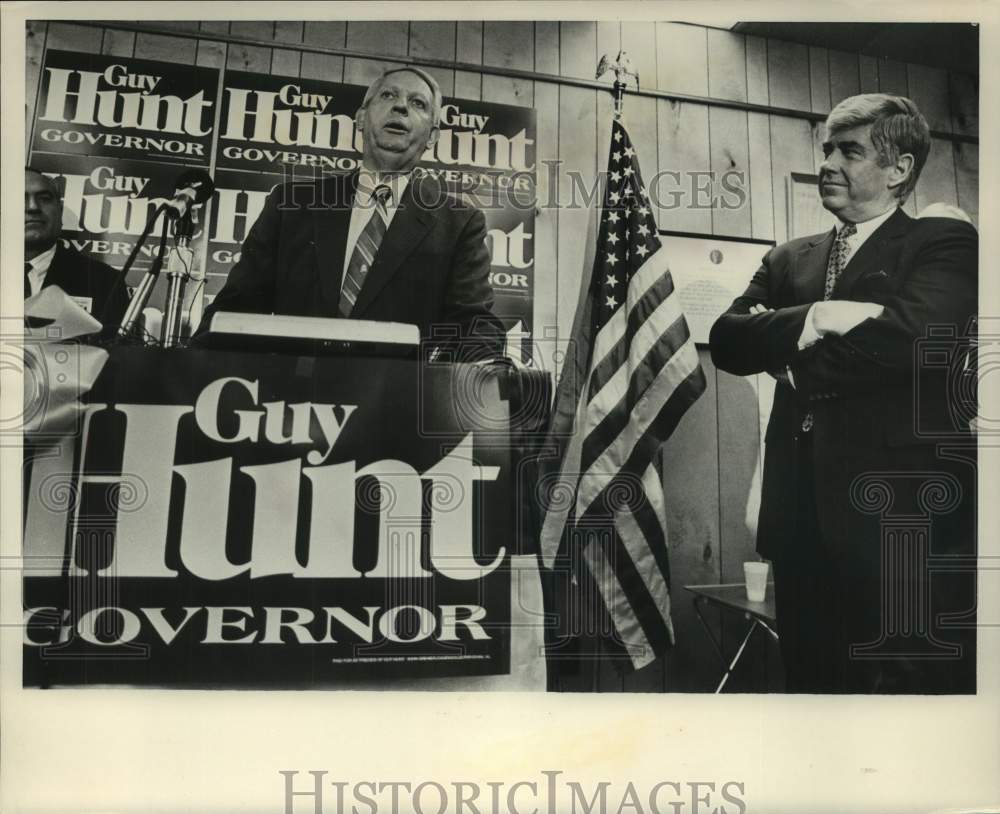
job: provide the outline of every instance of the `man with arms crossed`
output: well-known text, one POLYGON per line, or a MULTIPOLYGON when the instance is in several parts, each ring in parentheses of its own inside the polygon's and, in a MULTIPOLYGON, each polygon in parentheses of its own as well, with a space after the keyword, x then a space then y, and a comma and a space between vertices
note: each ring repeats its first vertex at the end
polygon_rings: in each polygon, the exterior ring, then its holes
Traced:
POLYGON ((932 693, 975 692, 974 573, 970 564, 975 548, 975 459, 937 453, 938 438, 919 429, 931 425, 972 447, 967 422, 956 421, 944 380, 927 386, 917 347, 931 326, 942 326, 958 339, 968 330, 977 308, 977 233, 969 223, 947 218, 911 219, 901 208, 916 183, 931 146, 928 124, 910 99, 882 94, 866 94, 845 99, 828 114, 818 186, 822 204, 840 220, 832 232, 790 241, 769 251, 745 293, 712 326, 711 355, 719 368, 741 376, 768 371, 778 380, 767 432, 757 550, 773 563, 780 640, 789 692, 873 692, 932 693), (965 563, 965 573, 930 573, 927 556, 937 563, 965 563))

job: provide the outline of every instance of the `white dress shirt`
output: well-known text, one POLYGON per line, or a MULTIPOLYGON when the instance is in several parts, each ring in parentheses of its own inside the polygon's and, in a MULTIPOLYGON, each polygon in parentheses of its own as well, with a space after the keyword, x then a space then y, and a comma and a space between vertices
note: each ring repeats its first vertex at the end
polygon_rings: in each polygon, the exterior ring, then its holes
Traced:
POLYGON ((344 260, 343 264, 344 278, 358 239, 375 211, 375 204, 372 199, 372 193, 380 184, 389 186, 390 195, 385 204, 387 215, 387 228, 391 223, 410 179, 409 174, 389 174, 381 176, 377 173, 366 168, 362 167, 359 173, 357 192, 352 206, 344 260))
MULTIPOLYGON (((863 222, 855 223, 856 232, 846 239, 847 251, 845 258, 845 266, 865 242, 898 208, 894 206, 880 215, 863 222)), ((798 341, 799 350, 809 347, 821 338, 814 325, 814 317, 815 303, 807 313, 802 333, 798 341)), ((843 229, 846 224, 842 222, 837 226, 837 235, 843 229)))
POLYGON ((31 269, 28 273, 28 278, 31 288, 31 292, 32 296, 38 294, 44 284, 46 275, 56 252, 57 245, 53 244, 49 249, 27 262, 31 265, 31 269))

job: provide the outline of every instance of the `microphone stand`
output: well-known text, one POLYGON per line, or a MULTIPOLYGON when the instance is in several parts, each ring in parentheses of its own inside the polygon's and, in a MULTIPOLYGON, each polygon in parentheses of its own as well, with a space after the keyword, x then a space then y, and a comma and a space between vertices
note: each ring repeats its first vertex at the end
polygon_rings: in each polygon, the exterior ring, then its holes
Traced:
MULTIPOLYGON (((130 301, 116 335, 118 342, 134 339, 135 328, 151 295, 162 266, 166 248, 168 221, 164 216, 160 241, 157 254, 130 301)), ((153 214, 123 267, 115 286, 123 285, 141 247, 147 238, 157 218, 166 207, 161 205, 153 214)))
POLYGON ((171 251, 168 272, 170 279, 166 314, 162 334, 163 345, 168 348, 177 345, 180 339, 185 287, 188 280, 192 278, 193 256, 189 243, 194 231, 191 208, 208 201, 214 190, 214 184, 204 168, 185 171, 177 181, 177 188, 172 199, 158 206, 146 223, 144 229, 112 287, 101 320, 103 324, 107 323, 113 297, 125 284, 125 280, 140 250, 159 217, 163 217, 163 229, 158 253, 127 307, 116 336, 118 342, 134 339, 135 328, 155 286, 165 256, 168 220, 173 220, 176 249, 171 251))
POLYGON ((171 250, 167 265, 168 289, 162 337, 162 346, 166 348, 176 347, 181 340, 184 298, 187 281, 191 279, 194 257, 190 244, 194 229, 191 210, 187 210, 176 222, 174 229, 176 244, 171 250))

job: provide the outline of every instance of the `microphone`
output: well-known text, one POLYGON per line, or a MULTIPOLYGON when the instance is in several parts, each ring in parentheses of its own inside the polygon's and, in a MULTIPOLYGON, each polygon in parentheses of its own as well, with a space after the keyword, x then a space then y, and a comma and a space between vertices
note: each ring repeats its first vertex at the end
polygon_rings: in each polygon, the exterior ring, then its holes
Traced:
POLYGON ((211 198, 214 191, 214 183, 208 172, 202 169, 190 169, 181 174, 176 181, 174 196, 164 204, 164 210, 169 218, 183 218, 191 208, 204 203, 211 198))

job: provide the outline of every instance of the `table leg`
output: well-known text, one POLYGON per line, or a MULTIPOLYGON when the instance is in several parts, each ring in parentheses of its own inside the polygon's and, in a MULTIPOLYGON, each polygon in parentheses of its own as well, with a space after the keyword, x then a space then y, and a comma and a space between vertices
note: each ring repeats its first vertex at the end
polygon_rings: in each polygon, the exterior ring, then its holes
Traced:
POLYGON ((771 636, 775 642, 779 642, 779 636, 777 632, 769 625, 764 621, 760 619, 757 619, 757 623, 767 631, 771 636))
POLYGON ((721 693, 732 671, 735 667, 742 655, 748 642, 759 624, 758 620, 755 618, 738 649, 737 653, 729 664, 715 692, 717 694, 721 693))

